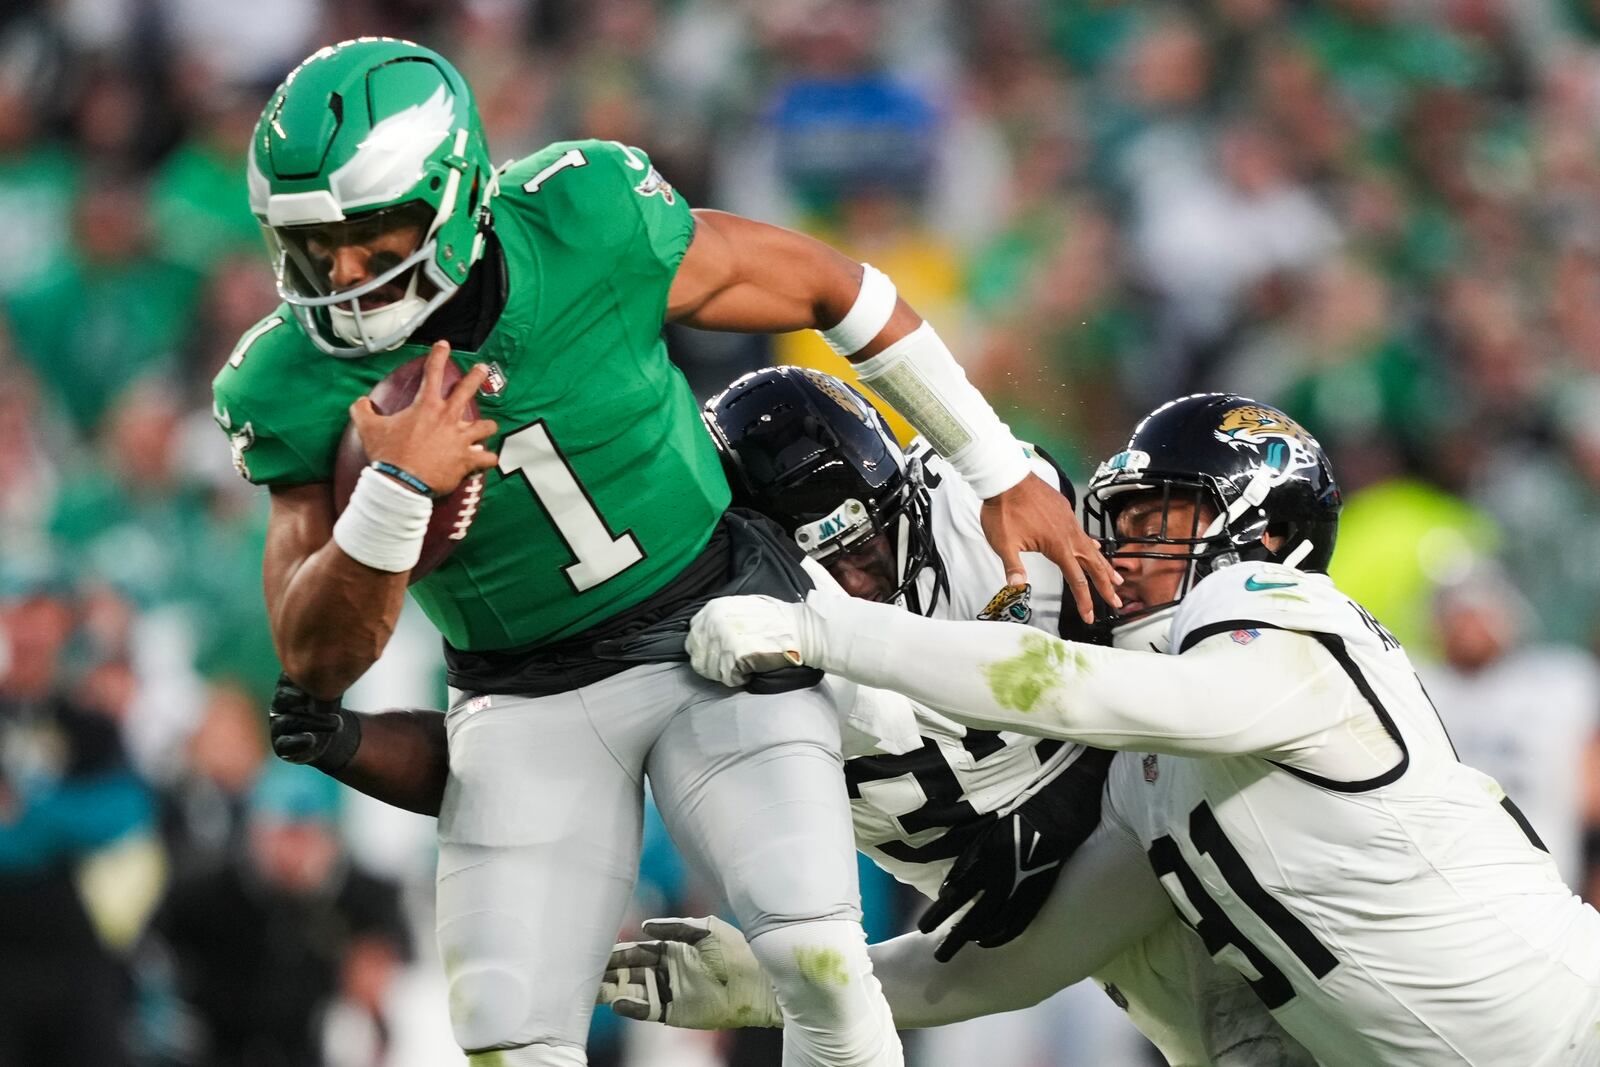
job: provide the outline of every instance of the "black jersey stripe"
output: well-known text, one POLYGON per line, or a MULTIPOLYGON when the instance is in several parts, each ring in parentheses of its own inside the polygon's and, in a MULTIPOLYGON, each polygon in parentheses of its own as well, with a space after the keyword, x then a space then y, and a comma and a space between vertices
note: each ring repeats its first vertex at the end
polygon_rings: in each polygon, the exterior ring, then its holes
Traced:
POLYGON ((1528 839, 1530 843, 1540 850, 1548 854, 1549 850, 1525 815, 1509 796, 1504 796, 1501 801, 1501 805, 1510 815, 1528 839))
POLYGON ((1261 629, 1280 630, 1285 628, 1275 624, 1257 620, 1243 619, 1234 619, 1215 622, 1199 627, 1185 635, 1179 649, 1179 654, 1186 652, 1202 641, 1219 634, 1261 629))
POLYGON ((1312 631, 1297 631, 1317 640, 1334 658, 1375 713, 1388 735, 1400 749, 1402 755, 1396 765, 1386 772, 1368 779, 1354 782, 1345 782, 1320 776, 1276 761, 1268 761, 1306 782, 1337 792, 1348 793, 1366 792, 1391 784, 1399 779, 1409 767, 1410 757, 1409 749, 1395 722, 1349 653, 1342 638, 1335 634, 1312 631))
POLYGON ((1226 620, 1200 627, 1185 636, 1180 647, 1180 653, 1185 652, 1203 640, 1220 634, 1253 629, 1271 629, 1302 634, 1315 640, 1329 652, 1374 712, 1388 735, 1400 749, 1401 756, 1397 764, 1386 772, 1365 780, 1349 782, 1328 778, 1273 760, 1267 760, 1273 765, 1307 782, 1336 792, 1349 793, 1367 792, 1391 784, 1399 779, 1409 767, 1410 756, 1409 749, 1396 723, 1350 654, 1341 636, 1323 631, 1296 630, 1257 620, 1226 620))

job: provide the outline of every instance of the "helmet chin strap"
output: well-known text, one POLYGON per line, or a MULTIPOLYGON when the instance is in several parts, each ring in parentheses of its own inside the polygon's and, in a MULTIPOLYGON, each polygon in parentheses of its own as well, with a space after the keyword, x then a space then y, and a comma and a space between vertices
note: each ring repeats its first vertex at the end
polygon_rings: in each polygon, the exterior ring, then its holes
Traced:
POLYGON ((896 556, 895 580, 898 587, 905 583, 907 568, 909 562, 910 520, 905 510, 902 510, 897 520, 897 527, 895 539, 896 556))
POLYGON ((895 588, 899 591, 896 602, 916 614, 924 614, 930 611, 938 595, 938 586, 936 582, 932 600, 926 605, 922 605, 920 593, 914 581, 908 581, 908 569, 910 564, 912 533, 912 521, 908 509, 902 509, 897 519, 894 538, 895 554, 895 588))
MULTIPOLYGON (((1269 467, 1261 467, 1256 470, 1238 498, 1212 520, 1201 535, 1202 539, 1209 539, 1217 536, 1252 509, 1259 506, 1266 498, 1273 486, 1278 473, 1269 467)), ((1297 567, 1314 549, 1314 543, 1307 539, 1302 541, 1279 562, 1284 566, 1297 567)), ((1213 566, 1227 565, 1220 558, 1213 566)), ((1236 562, 1240 557, 1234 552, 1231 561, 1236 562)), ((1274 554, 1268 553, 1268 559, 1274 554)))
POLYGON ((1282 561, 1282 565, 1293 568, 1298 566, 1314 549, 1314 543, 1308 539, 1303 539, 1282 561))

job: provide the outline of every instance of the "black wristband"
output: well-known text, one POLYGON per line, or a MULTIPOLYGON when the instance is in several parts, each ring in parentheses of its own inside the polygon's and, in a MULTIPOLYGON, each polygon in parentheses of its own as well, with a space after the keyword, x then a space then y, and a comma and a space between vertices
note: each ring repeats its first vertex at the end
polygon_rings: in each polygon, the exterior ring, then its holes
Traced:
POLYGON ((384 461, 374 461, 370 464, 371 468, 389 477, 422 496, 432 499, 438 495, 423 480, 391 463, 384 461))
POLYGON ((331 733, 327 747, 308 765, 333 776, 347 766, 360 746, 362 733, 359 715, 340 705, 338 712, 341 727, 331 733))

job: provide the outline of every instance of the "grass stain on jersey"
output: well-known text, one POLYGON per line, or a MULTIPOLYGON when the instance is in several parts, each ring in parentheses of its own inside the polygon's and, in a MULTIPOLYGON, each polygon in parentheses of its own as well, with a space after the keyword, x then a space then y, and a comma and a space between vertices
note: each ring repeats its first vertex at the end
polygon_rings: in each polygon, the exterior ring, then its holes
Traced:
POLYGON ((1028 633, 1021 638, 1021 651, 1017 656, 986 665, 982 668, 994 698, 1002 707, 1024 713, 1031 712, 1045 693, 1061 682, 1062 670, 1070 662, 1073 669, 1081 669, 1082 655, 1069 651, 1067 644, 1041 633, 1028 633))
POLYGON ((796 949, 795 958, 800 975, 808 982, 817 986, 846 986, 850 980, 843 955, 838 949, 801 947, 796 949))

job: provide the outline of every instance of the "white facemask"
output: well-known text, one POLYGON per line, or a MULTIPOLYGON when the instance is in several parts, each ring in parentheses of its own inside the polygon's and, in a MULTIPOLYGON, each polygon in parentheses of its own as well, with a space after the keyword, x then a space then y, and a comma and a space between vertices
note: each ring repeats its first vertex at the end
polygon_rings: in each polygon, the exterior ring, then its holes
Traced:
POLYGON ((370 344, 386 351, 405 343, 411 331, 421 324, 431 312, 430 302, 416 294, 417 280, 414 274, 404 297, 380 308, 362 309, 354 302, 342 305, 337 304, 328 306, 329 325, 333 333, 344 340, 365 347, 370 344))

